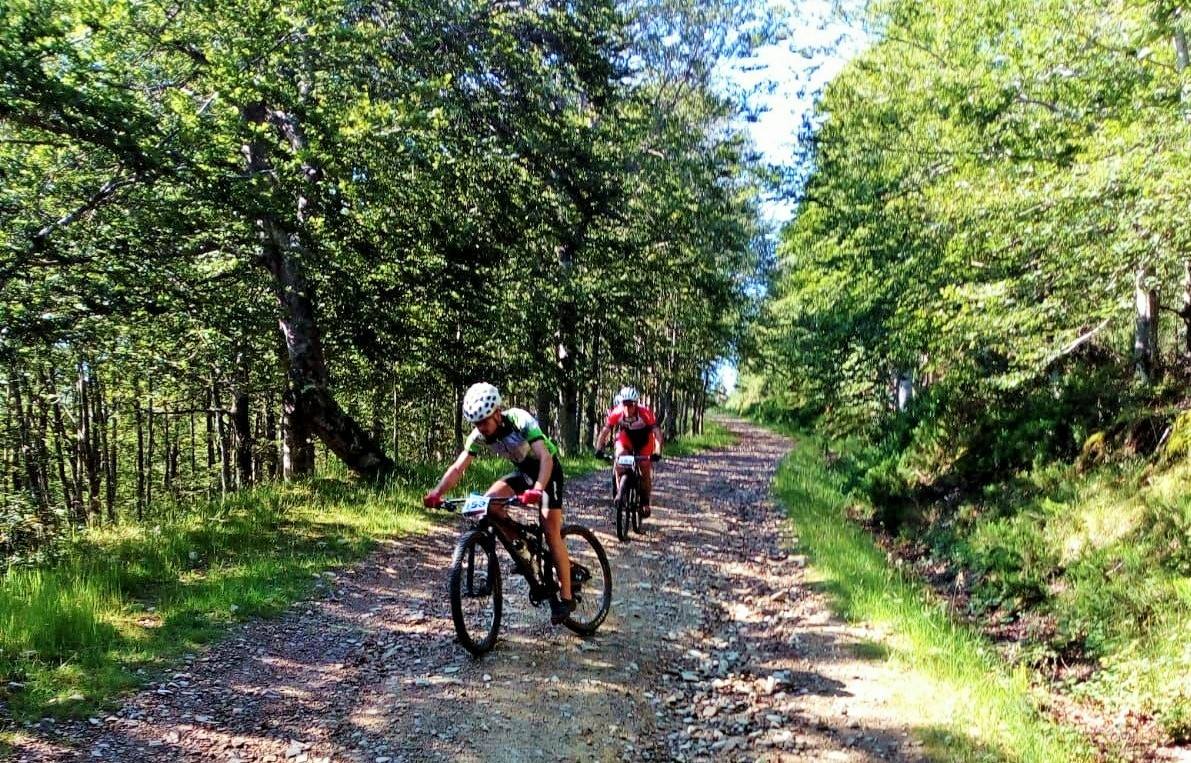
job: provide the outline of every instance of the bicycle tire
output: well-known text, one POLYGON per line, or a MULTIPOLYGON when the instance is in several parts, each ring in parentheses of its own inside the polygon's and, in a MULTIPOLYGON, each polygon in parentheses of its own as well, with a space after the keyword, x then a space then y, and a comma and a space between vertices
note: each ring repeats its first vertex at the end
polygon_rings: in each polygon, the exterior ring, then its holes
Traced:
POLYGON ((631 508, 631 520, 632 529, 639 534, 642 533, 642 525, 643 519, 641 515, 641 494, 638 486, 634 486, 632 497, 631 508))
POLYGON ((451 567, 448 588, 452 617, 458 642, 474 656, 479 657, 491 650, 496 642, 502 614, 501 572, 494 539, 484 531, 474 530, 463 535, 457 544, 451 567), (472 622, 473 611, 478 611, 482 615, 490 608, 491 612, 487 624, 472 622))
POLYGON ((593 532, 582 525, 572 524, 563 527, 561 532, 571 560, 572 576, 572 594, 577 607, 563 623, 567 628, 580 635, 588 636, 594 634, 606 617, 612 601, 612 583, 611 570, 605 551, 593 532))
POLYGON ((621 482, 619 494, 615 501, 616 507, 616 534, 618 539, 623 542, 628 541, 631 522, 629 514, 631 483, 632 479, 629 474, 621 475, 621 482))

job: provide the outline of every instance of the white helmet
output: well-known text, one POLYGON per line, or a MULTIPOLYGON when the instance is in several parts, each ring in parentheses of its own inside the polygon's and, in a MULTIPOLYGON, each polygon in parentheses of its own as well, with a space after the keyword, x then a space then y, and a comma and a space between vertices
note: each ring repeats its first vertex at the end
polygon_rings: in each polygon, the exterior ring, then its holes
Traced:
POLYGON ((501 407, 501 397, 497 388, 488 382, 479 382, 471 386, 465 394, 462 405, 462 412, 465 419, 474 424, 486 418, 501 407))
POLYGON ((639 393, 634 387, 627 386, 622 388, 618 394, 621 403, 632 401, 633 402, 639 401, 639 393))

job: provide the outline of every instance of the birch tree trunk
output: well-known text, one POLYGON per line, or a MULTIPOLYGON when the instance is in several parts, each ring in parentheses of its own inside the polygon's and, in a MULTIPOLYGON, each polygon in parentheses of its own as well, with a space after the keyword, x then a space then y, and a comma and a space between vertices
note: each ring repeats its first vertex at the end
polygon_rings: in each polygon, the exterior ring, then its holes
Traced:
POLYGON ((1158 316, 1159 302, 1157 292, 1149 286, 1149 267, 1143 266, 1138 268, 1136 275, 1135 294, 1135 320, 1134 357, 1136 373, 1143 384, 1151 384, 1157 376, 1158 355, 1157 350, 1158 316))

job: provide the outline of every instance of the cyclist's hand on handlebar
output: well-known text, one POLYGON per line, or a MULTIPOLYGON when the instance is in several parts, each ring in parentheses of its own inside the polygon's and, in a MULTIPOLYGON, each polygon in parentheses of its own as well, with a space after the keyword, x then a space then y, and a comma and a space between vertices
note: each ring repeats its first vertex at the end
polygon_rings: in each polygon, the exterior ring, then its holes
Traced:
POLYGON ((598 449, 594 452, 594 456, 600 459, 604 459, 608 457, 607 453, 605 449, 601 448, 602 449, 598 449))
POLYGON ((520 494, 519 499, 525 506, 538 506, 543 501, 543 491, 533 489, 524 491, 520 494))
POLYGON ((441 493, 436 490, 432 490, 425 495, 423 499, 423 505, 427 508, 440 508, 444 502, 441 493))
POLYGON ((657 462, 662 460, 662 455, 657 453, 652 453, 649 457, 650 462, 657 462))

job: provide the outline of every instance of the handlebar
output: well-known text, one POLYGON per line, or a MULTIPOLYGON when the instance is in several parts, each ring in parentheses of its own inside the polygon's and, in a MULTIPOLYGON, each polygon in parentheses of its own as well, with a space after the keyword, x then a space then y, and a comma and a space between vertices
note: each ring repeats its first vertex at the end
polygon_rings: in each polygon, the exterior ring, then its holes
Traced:
MULTIPOLYGON (((645 461, 656 462, 662 460, 662 455, 654 453, 647 456, 637 455, 634 454, 634 458, 638 461, 645 461)), ((596 457, 608 462, 613 462, 618 457, 613 454, 596 454, 596 457)))
MULTIPOLYGON (((515 495, 510 497, 491 496, 487 496, 490 505, 502 505, 510 507, 517 507, 526 505, 515 495)), ((444 499, 438 508, 445 510, 456 511, 464 506, 468 499, 464 498, 458 498, 444 499)))

